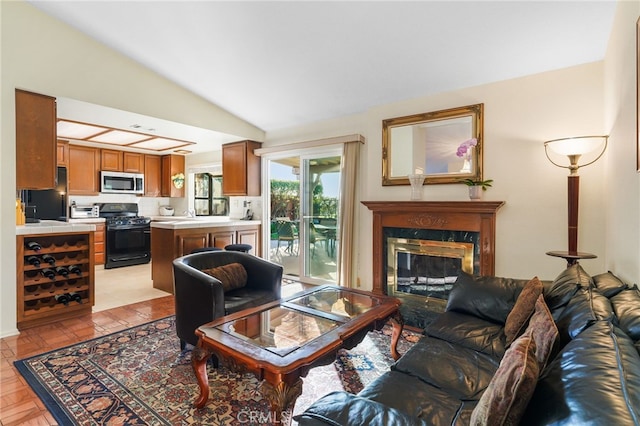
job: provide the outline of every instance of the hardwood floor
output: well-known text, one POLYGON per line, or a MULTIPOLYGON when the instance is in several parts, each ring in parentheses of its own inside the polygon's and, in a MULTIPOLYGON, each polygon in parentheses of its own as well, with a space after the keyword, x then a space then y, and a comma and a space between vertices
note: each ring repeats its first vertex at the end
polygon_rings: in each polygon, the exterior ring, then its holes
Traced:
POLYGON ((173 296, 167 296, 90 314, 79 317, 25 330, 18 335, 0 339, 1 360, 0 365, 0 426, 24 425, 53 425, 57 424, 40 400, 13 366, 13 361, 104 335, 174 314, 174 305, 173 296))

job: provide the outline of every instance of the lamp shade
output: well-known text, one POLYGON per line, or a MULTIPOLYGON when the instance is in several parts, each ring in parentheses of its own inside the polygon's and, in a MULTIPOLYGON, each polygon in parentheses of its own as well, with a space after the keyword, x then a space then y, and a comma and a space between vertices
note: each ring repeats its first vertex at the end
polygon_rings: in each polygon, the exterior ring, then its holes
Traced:
POLYGON ((552 140, 544 142, 545 150, 549 159, 555 166, 577 170, 577 168, 592 164, 600 158, 604 153, 606 149, 608 140, 608 136, 579 136, 552 140), (571 166, 564 166, 552 160, 548 151, 558 155, 567 156, 571 162, 571 166), (578 164, 581 155, 595 153, 595 158, 585 164, 578 164))

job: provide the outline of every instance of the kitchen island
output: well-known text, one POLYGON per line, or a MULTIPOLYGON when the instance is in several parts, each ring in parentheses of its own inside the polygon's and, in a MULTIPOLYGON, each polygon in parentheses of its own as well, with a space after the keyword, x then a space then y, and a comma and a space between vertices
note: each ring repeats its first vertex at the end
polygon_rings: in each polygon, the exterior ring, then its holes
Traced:
POLYGON ((153 287, 173 294, 173 274, 172 263, 174 259, 190 253, 195 249, 207 247, 216 247, 223 248, 227 245, 237 243, 248 244, 253 247, 251 254, 260 255, 260 230, 261 222, 257 220, 234 220, 227 218, 205 218, 199 217, 193 218, 164 216, 166 217, 154 217, 151 223, 151 247, 153 287))

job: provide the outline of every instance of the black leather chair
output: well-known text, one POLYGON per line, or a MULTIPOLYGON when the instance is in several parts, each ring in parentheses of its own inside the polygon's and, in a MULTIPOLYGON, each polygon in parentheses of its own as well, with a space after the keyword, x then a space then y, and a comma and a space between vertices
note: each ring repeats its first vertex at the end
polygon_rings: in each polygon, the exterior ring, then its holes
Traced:
POLYGON ((194 331, 200 326, 225 315, 280 299, 283 270, 282 266, 244 252, 228 251, 210 251, 186 255, 173 261, 176 329, 183 350, 187 343, 196 346, 197 340, 194 331), (221 281, 201 271, 225 265, 232 263, 241 263, 247 272, 247 283, 245 287, 224 292, 221 281))

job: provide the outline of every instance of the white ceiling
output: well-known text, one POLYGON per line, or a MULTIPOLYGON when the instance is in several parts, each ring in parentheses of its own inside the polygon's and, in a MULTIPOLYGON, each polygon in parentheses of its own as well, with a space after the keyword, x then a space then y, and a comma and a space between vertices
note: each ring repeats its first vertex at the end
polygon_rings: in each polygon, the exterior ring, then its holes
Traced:
MULTIPOLYGON (((37 7, 252 124, 267 131, 363 112, 374 106, 600 60, 604 59, 616 4, 615 0, 593 1, 388 1, 384 2, 342 1, 229 2, 215 1, 29 1, 37 7)), ((187 139, 184 135, 162 135, 187 139)))

